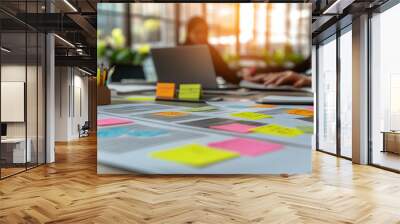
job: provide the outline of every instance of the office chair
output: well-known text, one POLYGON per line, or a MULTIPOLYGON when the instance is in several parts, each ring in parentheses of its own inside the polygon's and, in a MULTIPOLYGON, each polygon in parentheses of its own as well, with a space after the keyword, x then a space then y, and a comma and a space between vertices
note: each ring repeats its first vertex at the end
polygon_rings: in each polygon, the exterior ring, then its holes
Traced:
POLYGON ((85 121, 85 122, 80 128, 80 125, 78 125, 79 138, 84 137, 90 136, 89 135, 90 125, 89 121, 85 121))

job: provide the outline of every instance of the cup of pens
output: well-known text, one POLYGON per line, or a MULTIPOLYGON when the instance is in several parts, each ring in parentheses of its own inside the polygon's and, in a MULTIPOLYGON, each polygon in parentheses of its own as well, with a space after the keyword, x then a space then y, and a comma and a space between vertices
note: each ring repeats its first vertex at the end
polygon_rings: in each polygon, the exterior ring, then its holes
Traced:
POLYGON ((111 104, 111 93, 107 86, 108 74, 108 72, 106 68, 102 66, 97 69, 97 105, 106 105, 111 104))

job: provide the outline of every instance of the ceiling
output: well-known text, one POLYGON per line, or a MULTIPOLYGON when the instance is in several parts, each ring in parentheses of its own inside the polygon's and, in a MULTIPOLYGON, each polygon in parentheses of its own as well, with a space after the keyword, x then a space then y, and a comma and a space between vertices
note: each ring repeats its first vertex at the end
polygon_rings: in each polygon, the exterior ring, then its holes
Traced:
MULTIPOLYGON (((62 38, 56 38, 55 42, 56 46, 56 63, 60 64, 77 63, 76 66, 80 66, 79 61, 86 66, 93 63, 90 69, 96 71, 96 29, 97 23, 96 18, 97 14, 96 9, 97 3, 104 2, 117 2, 113 0, 11 0, 0 0, 0 19, 2 31, 7 32, 15 33, 23 31, 28 28, 42 32, 54 32, 62 38), (48 13, 51 7, 53 13, 48 13), (63 39, 70 43, 67 43, 61 39, 63 39), (70 47, 72 43, 75 47, 70 47)), ((321 35, 340 19, 349 14, 355 14, 366 9, 375 7, 387 1, 387 0, 293 0, 289 2, 307 2, 313 4, 313 11, 312 28, 313 38, 321 35), (328 8, 334 8, 333 12, 337 8, 339 13, 326 13, 328 8)), ((22 44, 18 38, 13 39, 11 34, 5 38, 10 38, 16 42, 9 46, 18 49, 18 44, 22 44)), ((139 1, 118 0, 118 2, 141 2, 139 1)), ((286 2, 282 0, 271 0, 267 2, 286 2)))

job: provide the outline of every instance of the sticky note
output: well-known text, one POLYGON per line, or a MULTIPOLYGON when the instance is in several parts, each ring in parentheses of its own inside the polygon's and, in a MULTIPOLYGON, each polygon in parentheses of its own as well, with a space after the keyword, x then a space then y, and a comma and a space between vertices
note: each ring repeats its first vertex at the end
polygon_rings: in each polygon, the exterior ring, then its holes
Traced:
POLYGON ((247 105, 229 105, 226 107, 234 109, 246 109, 250 107, 247 105))
POLYGON ((301 126, 297 126, 295 127, 307 134, 313 134, 313 126, 303 125, 301 126))
POLYGON ((239 133, 247 133, 251 132, 251 129, 258 127, 256 126, 243 124, 237 123, 232 123, 230 124, 218 125, 214 126, 210 126, 209 128, 219 130, 234 132, 239 133))
POLYGON ((157 83, 156 88, 156 97, 159 98, 174 98, 175 94, 175 83, 157 83))
POLYGON ((312 110, 304 109, 290 109, 292 110, 287 110, 287 113, 290 114, 303 116, 310 117, 308 116, 313 116, 313 112, 312 110))
POLYGON ((247 156, 258 156, 267 153, 279 150, 283 148, 282 144, 277 144, 266 141, 262 141, 253 139, 239 138, 233 138, 235 139, 231 139, 223 141, 215 142, 208 144, 211 147, 223 149, 228 150, 239 153, 239 154, 247 156))
POLYGON ((177 117, 184 116, 188 115, 188 113, 177 111, 166 111, 162 112, 155 113, 153 114, 157 116, 172 117, 177 117))
POLYGON ((288 127, 275 124, 270 124, 268 125, 262 126, 252 129, 252 131, 258 133, 262 134, 275 136, 282 137, 295 137, 303 134, 303 131, 299 130, 300 129, 288 127))
POLYGON ((307 106, 306 109, 313 110, 314 112, 314 106, 307 106))
POLYGON ((106 119, 101 119, 97 120, 97 125, 100 126, 110 126, 114 125, 129 124, 134 122, 132 120, 117 118, 104 118, 106 119))
POLYGON ((161 151, 154 152, 150 155, 154 158, 175 162, 181 164, 187 165, 195 167, 202 167, 206 166, 229 159, 231 159, 239 156, 239 154, 234 152, 219 149, 205 146, 197 144, 188 144, 182 146, 161 151))
POLYGON ((154 101, 155 99, 155 97, 126 97, 125 99, 129 101, 154 101))
POLYGON ((218 110, 218 108, 211 106, 206 106, 202 107, 197 107, 184 110, 184 111, 191 112, 201 112, 214 111, 218 110))
POLYGON ((275 108, 276 106, 277 105, 265 104, 258 104, 251 106, 254 108, 275 108))
POLYGON ((114 138, 119 137, 124 135, 128 132, 130 128, 126 127, 114 127, 112 128, 102 128, 97 131, 97 137, 100 138, 114 138))
POLYGON ((201 84, 180 84, 179 89, 179 99, 186 100, 199 100, 201 96, 201 84))
POLYGON ((134 137, 144 138, 155 137, 167 134, 169 132, 165 130, 154 129, 156 130, 145 130, 133 129, 128 132, 127 135, 134 137))
POLYGON ((231 114, 231 116, 245 119, 254 120, 259 120, 267 118, 272 118, 272 116, 260 113, 252 112, 242 112, 238 113, 235 113, 231 114))

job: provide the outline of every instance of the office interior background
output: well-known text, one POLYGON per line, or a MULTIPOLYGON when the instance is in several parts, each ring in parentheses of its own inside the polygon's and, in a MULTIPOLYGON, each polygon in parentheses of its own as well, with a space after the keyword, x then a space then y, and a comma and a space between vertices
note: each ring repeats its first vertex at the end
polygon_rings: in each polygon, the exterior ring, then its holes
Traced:
MULTIPOLYGON (((96 58, 97 14, 101 10, 118 18, 127 17, 125 9, 98 9, 96 3, 115 2, 110 0, 0 0, 0 7, 0 112, 1 129, 0 160, 0 220, 6 223, 41 222, 67 222, 76 223, 87 221, 109 223, 129 221, 143 223, 159 222, 178 223, 198 222, 243 223, 255 222, 326 223, 399 223, 399 180, 400 164, 398 132, 390 131, 399 129, 399 102, 396 98, 400 90, 398 76, 400 68, 397 59, 399 33, 397 29, 400 13, 399 0, 314 0, 294 1, 312 3, 311 25, 313 84, 315 96, 313 171, 310 175, 278 176, 179 176, 135 177, 122 175, 102 176, 96 173, 96 66, 96 58), (92 135, 84 139, 77 136, 78 123, 81 127, 88 120, 92 135)), ((252 63, 247 52, 254 52, 253 44, 258 44, 257 39, 237 49, 238 36, 220 39, 216 33, 214 40, 227 60, 232 60, 229 54, 243 51, 242 63, 252 63)), ((184 31, 167 38, 162 30, 156 29, 155 42, 168 39, 166 45, 173 45, 184 38, 184 31)), ((125 36, 130 49, 139 49, 151 34, 136 38, 133 34, 125 36)), ((164 27, 161 18, 153 18, 149 26, 164 27)), ((101 37, 109 35, 112 29, 97 35, 101 37)), ((121 25, 121 32, 125 35, 128 29, 121 25)), ((170 24, 175 24, 177 19, 172 19, 170 24)), ((202 5, 198 11, 205 10, 202 5)), ((117 22, 109 27, 121 24, 117 22)))
MULTIPOLYGON (((90 120, 92 124, 96 124, 96 95, 94 70, 96 58, 90 58, 90 51, 95 52, 96 41, 86 42, 89 38, 83 36, 84 30, 69 17, 59 12, 72 10, 61 1, 38 1, 0 1, 0 36, 1 54, 0 59, 1 71, 0 75, 1 87, 1 131, 0 160, 0 179, 4 178, 30 169, 46 163, 54 162, 54 143, 60 141, 78 140, 79 134, 78 128, 90 120), (51 22, 48 17, 52 11, 51 22), (73 36, 73 40, 66 40, 73 36)), ((75 15, 74 19, 82 19, 82 15, 75 15)), ((92 125, 91 130, 95 130, 96 126, 92 125)), ((95 38, 95 28, 92 34, 95 38)), ((91 9, 90 5, 85 6, 91 9)))
MULTIPOLYGON (((289 43, 294 52, 306 57, 311 53, 301 47, 309 41, 308 33, 299 33, 297 27, 306 25, 310 15, 304 14, 299 6, 278 9, 289 13, 272 15, 268 13, 268 4, 261 4, 253 8, 222 6, 210 7, 205 4, 171 4, 152 8, 142 4, 123 6, 96 8, 97 1, 76 1, 70 4, 60 1, 1 1, 1 46, 2 130, 5 136, 1 145, 2 158, 1 173, 2 178, 44 163, 54 161, 54 141, 67 141, 77 137, 77 127, 90 120, 95 131, 95 96, 94 76, 96 69, 96 44, 93 37, 102 38, 112 34, 111 27, 119 27, 126 40, 126 45, 133 49, 144 44, 172 46, 182 41, 185 35, 184 30, 185 21, 192 16, 210 14, 207 20, 210 25, 210 42, 216 45, 226 60, 242 59, 241 63, 257 63, 266 56, 266 52, 257 50, 261 47, 279 52, 285 44, 289 43), (238 21, 234 27, 218 22, 226 18, 235 18, 242 13, 254 15, 238 21), (18 148, 22 153, 22 163, 16 163, 6 154, 18 148), (289 24, 282 14, 298 17, 298 24, 289 24), (53 24, 45 24, 46 12, 54 12, 53 24), (111 28, 96 33, 97 22, 111 28), (106 16, 96 21, 96 12, 106 16), (9 113, 11 105, 18 113, 9 113), (7 139, 14 139, 12 144, 6 143, 7 139), (164 32, 172 28, 177 32, 164 32), (154 18, 154 13, 163 16, 154 18), (271 36, 282 37, 276 39, 271 36)), ((399 172, 399 155, 385 150, 384 133, 399 129, 399 104, 395 97, 399 90, 399 70, 394 56, 399 47, 395 42, 399 34, 392 28, 398 19, 400 8, 396 1, 355 2, 334 5, 335 1, 312 1, 313 9, 311 33, 313 46, 312 50, 317 112, 316 120, 315 149, 352 160, 357 163, 368 164, 399 172), (355 118, 359 123, 354 126, 355 118)))

